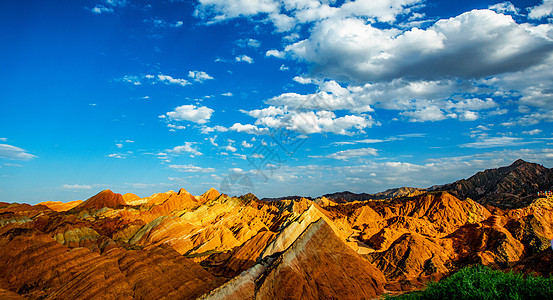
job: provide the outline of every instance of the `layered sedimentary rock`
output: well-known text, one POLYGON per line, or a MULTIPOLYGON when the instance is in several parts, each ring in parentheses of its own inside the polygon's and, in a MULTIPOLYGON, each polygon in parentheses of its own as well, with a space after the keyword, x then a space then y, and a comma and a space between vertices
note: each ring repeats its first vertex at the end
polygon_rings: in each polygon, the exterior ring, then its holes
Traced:
POLYGON ((81 200, 77 200, 73 201, 67 202, 66 203, 59 201, 48 201, 39 203, 39 205, 43 205, 46 206, 52 210, 60 212, 66 211, 71 209, 79 205, 84 201, 81 200))
POLYGON ((177 192, 170 191, 143 198, 128 193, 123 195, 106 190, 81 203, 64 204, 47 202, 36 205, 0 203, 0 299, 72 299, 76 298, 137 299, 194 299, 198 298, 221 299, 314 299, 325 298, 364 299, 377 297, 385 291, 400 292, 420 288, 429 280, 436 280, 467 265, 479 263, 506 270, 549 275, 552 271, 548 264, 553 258, 550 242, 553 237, 553 198, 536 198, 517 208, 499 207, 455 196, 445 191, 396 190, 403 196, 392 199, 338 203, 328 198, 311 199, 300 197, 275 201, 261 201, 251 194, 236 198, 222 194, 212 189, 197 197, 182 189, 177 192))

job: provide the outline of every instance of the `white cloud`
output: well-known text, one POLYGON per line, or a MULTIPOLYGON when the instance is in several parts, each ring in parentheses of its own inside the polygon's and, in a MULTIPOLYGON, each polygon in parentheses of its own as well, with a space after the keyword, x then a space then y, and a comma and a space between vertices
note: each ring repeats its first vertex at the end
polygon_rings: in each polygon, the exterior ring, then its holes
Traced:
POLYGON ((542 130, 540 129, 533 129, 535 130, 525 131, 521 132, 524 134, 531 135, 536 135, 542 133, 542 130))
POLYGON ((102 5, 96 5, 95 7, 91 9, 92 12, 96 14, 99 14, 109 12, 113 12, 113 10, 112 8, 106 7, 102 5))
POLYGON ((174 131, 177 130, 181 130, 186 128, 187 127, 183 125, 167 124, 167 127, 172 129, 169 129, 174 131))
POLYGON ((450 77, 475 78, 521 70, 542 62, 550 51, 550 42, 534 34, 524 26, 516 24, 510 16, 502 15, 490 10, 473 10, 453 18, 440 20, 427 29, 412 28, 406 31, 395 29, 378 29, 358 18, 333 18, 322 21, 315 25, 309 38, 286 47, 285 51, 300 60, 312 64, 317 72, 331 78, 345 78, 359 82, 391 80, 397 78, 432 80, 450 77))
POLYGON ((157 77, 157 81, 167 84, 173 84, 183 86, 190 84, 187 80, 184 79, 174 78, 168 75, 158 74, 157 77))
POLYGON ((145 18, 144 23, 148 23, 153 25, 154 27, 161 28, 178 28, 182 26, 184 22, 180 21, 176 21, 175 23, 170 23, 164 20, 160 19, 156 17, 152 17, 154 18, 146 19, 145 18))
POLYGON ((206 73, 207 72, 201 71, 189 71, 188 77, 197 82, 203 83, 204 82, 207 80, 210 80, 215 79, 206 73))
POLYGON ((169 165, 168 167, 172 169, 174 169, 180 172, 203 173, 209 173, 217 171, 213 168, 204 168, 190 164, 187 165, 169 165))
POLYGON ((249 47, 254 48, 258 48, 261 46, 261 42, 255 39, 249 38, 245 39, 240 39, 236 41, 236 45, 243 48, 249 47))
POLYGON ((6 142, 7 140, 7 138, 0 138, 0 141, 6 142))
POLYGON ((380 22, 391 22, 395 21, 397 16, 409 13, 411 6, 421 3, 421 0, 405 0, 383 1, 360 0, 362 1, 358 1, 346 2, 341 8, 341 14, 369 17, 370 18, 380 22))
POLYGON ((488 7, 489 9, 498 12, 496 13, 509 14, 515 14, 515 15, 519 13, 519 9, 514 6, 511 2, 507 1, 501 3, 495 4, 488 7))
POLYGON ((529 18, 534 19, 539 19, 550 16, 553 14, 553 0, 543 0, 543 2, 539 5, 533 7, 529 9, 529 18))
POLYGON ((271 0, 258 0, 254 1, 250 0, 199 0, 199 4, 196 8, 194 14, 205 19, 210 19, 211 24, 212 23, 218 22, 233 18, 253 16, 262 13, 278 12, 279 8, 279 4, 275 1, 271 0))
POLYGON ((235 56, 235 61, 240 62, 245 62, 249 64, 252 64, 254 62, 252 58, 246 55, 240 55, 236 57, 235 56))
POLYGON ((117 148, 122 148, 123 146, 123 144, 119 143, 116 144, 117 148))
POLYGON ((225 92, 227 93, 222 93, 221 95, 226 97, 230 97, 233 96, 233 93, 229 92, 225 92))
POLYGON ((177 107, 172 111, 168 112, 164 115, 159 117, 166 117, 172 120, 181 121, 189 121, 200 124, 204 124, 208 122, 214 110, 204 106, 198 106, 192 105, 183 105, 178 107, 177 107))
POLYGON ((244 132, 250 134, 254 134, 259 135, 266 134, 270 131, 266 128, 260 128, 256 126, 251 124, 247 124, 235 123, 231 127, 227 128, 232 131, 240 132, 244 132))
POLYGON ((0 158, 2 158, 12 160, 30 160, 34 158, 38 157, 34 155, 29 153, 25 150, 18 147, 6 144, 0 144, 0 158))
POLYGON ((517 146, 527 144, 530 142, 526 142, 521 138, 519 138, 504 136, 501 137, 486 137, 476 142, 468 143, 460 145, 461 147, 470 148, 487 148, 502 147, 517 146))
POLYGON ((492 98, 476 99, 479 89, 472 86, 454 80, 438 81, 417 81, 411 82, 400 79, 385 83, 365 84, 361 86, 351 85, 343 88, 338 82, 332 80, 312 82, 310 78, 296 77, 295 80, 301 83, 317 83, 320 90, 312 94, 303 95, 295 93, 285 93, 267 100, 268 104, 283 106, 293 109, 334 110, 346 110, 356 113, 373 111, 373 107, 385 109, 400 110, 402 115, 414 122, 439 121, 449 118, 456 118, 463 121, 474 121, 482 116, 475 111, 489 110, 500 106, 492 98), (454 94, 465 94, 459 97, 454 94))
POLYGON ((125 157, 125 155, 124 154, 116 153, 111 153, 113 154, 108 154, 107 157, 111 158, 124 159, 125 157))
MULTIPOLYGON (((316 112, 310 111, 291 110, 285 106, 277 107, 271 106, 260 110, 242 111, 257 119, 254 124, 257 126, 263 126, 269 128, 280 128, 299 132, 303 134, 322 133, 329 132, 342 135, 348 135, 355 134, 350 130, 355 129, 360 133, 366 128, 372 127, 375 123, 369 115, 346 115, 338 118, 332 111, 320 110, 316 112)), ((306 110, 310 108, 308 105, 305 105, 306 110)))
POLYGON ((253 147, 253 144, 251 144, 244 140, 243 142, 242 140, 241 146, 245 148, 249 148, 253 147))
POLYGON ((268 50, 266 53, 267 58, 268 57, 272 56, 278 58, 284 58, 285 56, 285 52, 280 51, 273 49, 272 50, 268 50))
POLYGON ((295 81, 301 84, 308 84, 313 83, 313 80, 311 78, 299 76, 296 76, 292 79, 295 81))
POLYGON ((189 153, 194 156, 199 156, 204 155, 191 145, 193 145, 193 143, 191 142, 185 142, 185 144, 180 146, 177 146, 172 149, 165 150, 167 151, 167 152, 175 154, 189 153))
POLYGON ((113 12, 115 7, 124 7, 128 5, 128 1, 126 0, 103 0, 103 4, 99 4, 90 10, 95 14, 99 14, 107 12, 113 12))
POLYGON ((229 171, 229 173, 244 173, 244 170, 240 168, 231 168, 227 171, 229 171))
POLYGON ((426 134, 422 133, 412 133, 410 134, 404 134, 388 137, 384 139, 368 139, 354 140, 339 142, 335 142, 331 144, 334 145, 343 145, 364 144, 370 144, 386 142, 395 141, 401 141, 410 138, 421 138, 426 136, 426 134))
POLYGON ((236 148, 231 145, 226 145, 228 146, 224 146, 224 149, 231 152, 236 152, 237 150, 237 148, 236 148))
MULTIPOLYGON (((526 115, 511 120, 503 125, 528 125, 552 121, 553 91, 549 86, 553 76, 551 72, 553 61, 553 24, 520 23, 523 16, 511 2, 495 4, 486 9, 469 11, 451 18, 438 20, 427 18, 417 10, 427 5, 421 0, 367 1, 346 1, 342 4, 323 1, 258 1, 250 4, 248 0, 203 0, 196 6, 196 15, 213 22, 246 16, 252 22, 272 22, 278 31, 292 31, 283 37, 284 50, 269 49, 264 55, 307 62, 311 75, 293 78, 300 84, 316 83, 320 88, 312 94, 284 93, 268 100, 266 104, 286 107, 290 110, 346 110, 357 114, 375 109, 398 110, 403 119, 413 122, 438 121, 448 119, 471 121, 509 113, 499 100, 509 101, 530 108, 526 115), (385 21, 389 26, 374 25, 385 21)), ((546 0, 529 10, 529 16, 538 19, 552 15, 553 0, 546 0)), ((280 126, 284 123, 274 116, 264 120, 280 126)), ((244 39, 239 42, 244 46, 248 41, 244 39)), ((263 120, 254 126, 263 126, 263 120)))
POLYGON ((90 185, 72 184, 65 184, 61 187, 65 190, 87 190, 92 189, 92 186, 90 185))
POLYGON ((359 149, 351 149, 339 151, 335 153, 330 154, 325 157, 330 158, 331 158, 339 160, 348 160, 354 158, 364 157, 369 156, 376 156, 377 154, 377 150, 373 148, 361 148, 359 149))
POLYGON ((474 121, 478 119, 479 117, 478 113, 471 111, 465 111, 458 115, 459 120, 464 121, 474 121))
POLYGON ((201 129, 200 129, 202 133, 206 134, 217 131, 218 132, 227 132, 229 129, 225 127, 218 125, 217 125, 213 127, 203 126, 202 125, 201 129))
POLYGON ((175 78, 169 75, 161 74, 154 75, 149 74, 145 75, 139 75, 141 76, 133 75, 127 75, 117 80, 119 81, 133 84, 138 86, 146 83, 151 84, 162 83, 168 85, 174 85, 185 86, 191 84, 185 79, 175 78))

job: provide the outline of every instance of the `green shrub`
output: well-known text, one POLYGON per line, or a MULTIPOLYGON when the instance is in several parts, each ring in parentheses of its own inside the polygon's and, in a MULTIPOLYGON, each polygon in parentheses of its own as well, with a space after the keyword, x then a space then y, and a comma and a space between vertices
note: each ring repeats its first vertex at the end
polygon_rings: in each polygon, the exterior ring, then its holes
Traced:
POLYGON ((526 276, 517 273, 497 271, 484 266, 465 267, 449 277, 437 282, 430 283, 424 290, 396 296, 384 295, 385 299, 403 300, 420 299, 444 299, 448 300, 465 299, 482 299, 486 300, 497 299, 553 299, 553 277, 548 278, 537 276, 526 276))

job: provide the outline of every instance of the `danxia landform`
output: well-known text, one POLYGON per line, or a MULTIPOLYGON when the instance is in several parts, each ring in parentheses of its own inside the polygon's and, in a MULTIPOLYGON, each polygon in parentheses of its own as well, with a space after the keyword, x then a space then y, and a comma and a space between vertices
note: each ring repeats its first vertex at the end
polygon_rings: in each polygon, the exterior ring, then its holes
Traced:
POLYGON ((470 178, 434 188, 398 188, 375 194, 335 193, 313 198, 299 196, 259 200, 253 193, 233 198, 212 188, 201 195, 193 195, 184 189, 155 194, 145 198, 129 193, 121 195, 106 189, 84 201, 40 203, 36 205, 0 202, 0 298, 5 299, 354 299, 376 298, 386 293, 397 294, 421 289, 430 281, 439 280, 466 266, 482 264, 495 269, 548 276, 552 274, 553 198, 541 192, 553 189, 553 170, 520 160, 509 166, 480 172, 470 178))

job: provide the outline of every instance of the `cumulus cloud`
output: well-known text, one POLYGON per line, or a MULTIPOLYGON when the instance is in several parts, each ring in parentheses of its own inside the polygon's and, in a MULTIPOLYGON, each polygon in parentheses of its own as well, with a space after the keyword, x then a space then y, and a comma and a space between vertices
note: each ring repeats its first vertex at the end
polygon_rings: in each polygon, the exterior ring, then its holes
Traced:
POLYGON ((314 111, 310 111, 290 109, 285 106, 276 107, 270 106, 262 109, 243 112, 257 119, 254 125, 276 129, 284 129, 298 132, 303 134, 324 133, 328 132, 343 135, 349 135, 363 132, 363 129, 372 127, 376 123, 371 116, 365 115, 346 115, 339 117, 333 112, 325 110, 314 111))
POLYGON ((228 146, 224 146, 223 148, 228 151, 232 152, 236 152, 237 151, 237 147, 236 149, 235 147, 231 145, 226 145, 228 146))
POLYGON ((260 128, 256 126, 251 124, 247 124, 235 123, 231 127, 227 128, 232 131, 248 133, 249 134, 261 135, 269 133, 269 130, 266 128, 260 128))
MULTIPOLYGON (((267 99, 267 105, 285 107, 290 111, 303 110, 295 114, 315 118, 304 110, 324 111, 346 110, 358 117, 375 109, 397 110, 401 119, 413 122, 425 122, 452 119, 472 121, 508 113, 501 100, 513 102, 528 108, 527 114, 503 123, 507 126, 528 125, 553 121, 553 92, 551 88, 553 57, 553 25, 542 20, 550 17, 553 10, 553 0, 546 0, 528 10, 528 17, 543 23, 524 22, 525 15, 510 2, 494 4, 487 9, 474 10, 446 19, 429 19, 418 10, 426 5, 422 0, 373 1, 365 0, 337 2, 333 1, 297 1, 201 0, 196 7, 196 15, 212 23, 244 16, 253 22, 273 23, 277 32, 289 31, 283 38, 283 49, 269 49, 264 55, 306 62, 311 74, 293 78, 300 84, 319 84, 318 90, 308 95, 292 91, 267 99)), ((269 116, 263 121, 257 120, 255 126, 268 126, 267 122, 282 126, 277 116, 269 116)), ((311 125, 312 132, 325 132, 311 125)), ((289 128, 302 128, 288 123, 289 128)), ((247 39, 239 42, 245 47, 247 39)), ((244 61, 238 56, 235 61, 244 61)))
POLYGON ((553 14, 553 0, 543 0, 543 2, 539 5, 533 7, 529 9, 529 18, 534 19, 539 19, 550 16, 553 14))
POLYGON ((204 124, 208 122, 214 110, 204 106, 200 106, 198 107, 194 105, 183 105, 178 107, 177 107, 172 111, 168 112, 164 115, 160 116, 162 118, 167 118, 171 120, 180 121, 189 121, 200 124, 204 124))
POLYGON ((249 38, 245 39, 240 39, 236 41, 236 45, 239 47, 246 48, 246 47, 257 48, 261 46, 261 42, 255 39, 249 38))
POLYGON ((207 134, 213 132, 225 132, 229 130, 229 129, 223 126, 217 125, 213 127, 209 127, 204 125, 200 129, 202 133, 207 134))
POLYGON ((209 173, 217 171, 213 168, 209 168, 211 167, 204 168, 190 164, 186 164, 188 165, 169 165, 168 167, 172 169, 174 169, 180 172, 202 173, 209 173))
POLYGON ((308 84, 313 83, 313 80, 311 78, 300 76, 296 76, 292 79, 295 81, 301 84, 308 84))
POLYGON ((246 55, 240 55, 236 57, 235 56, 235 61, 240 62, 245 62, 249 64, 252 64, 254 62, 252 58, 246 55))
POLYGON ((12 160, 30 160, 34 158, 38 157, 34 155, 29 153, 25 150, 21 148, 7 144, 0 144, 0 158, 2 158, 12 160))
MULTIPOLYGON (((365 84, 361 86, 352 85, 344 88, 337 82, 332 80, 322 81, 317 81, 319 88, 317 92, 310 94, 285 93, 267 100, 268 104, 297 109, 326 110, 332 111, 345 110, 358 114, 374 111, 373 107, 386 109, 399 110, 401 115, 413 122, 440 121, 449 118, 454 118, 464 121, 474 121, 482 116, 475 111, 489 111, 500 106, 493 99, 489 98, 480 99, 475 97, 481 96, 473 85, 468 85, 456 80, 432 81, 408 81, 400 79, 389 82, 370 84, 365 84), (452 97, 451 93, 457 93, 461 95, 452 97), (471 92, 477 92, 472 96, 471 92)), ((255 113, 261 110, 254 110, 249 113, 255 113)), ((264 110, 275 109, 269 107, 264 110)), ((305 79, 296 79, 300 81, 305 79)))
POLYGON ((175 154, 189 153, 193 156, 199 156, 203 155, 202 153, 198 151, 195 147, 191 146, 194 144, 191 142, 185 142, 185 144, 180 146, 177 146, 172 149, 168 149, 167 152, 175 154))
POLYGON ((268 13, 277 12, 279 9, 279 5, 276 1, 270 0, 260 0, 256 1, 246 0, 199 0, 199 4, 196 8, 195 15, 206 19, 210 19, 210 22, 218 22, 229 19, 240 17, 254 16, 260 13, 268 13))
POLYGON ((207 80, 210 80, 215 79, 206 73, 207 72, 201 71, 189 71, 188 77, 197 82, 203 83, 204 82, 207 80))
POLYGON ((249 148, 253 147, 253 144, 251 144, 244 140, 243 142, 242 140, 241 146, 245 148, 249 148))
POLYGON ((516 23, 511 17, 488 10, 473 10, 452 18, 440 20, 427 29, 412 28, 406 31, 395 29, 378 29, 358 18, 327 19, 315 25, 309 38, 287 46, 285 50, 297 59, 312 64, 315 72, 331 78, 346 78, 355 82, 386 81, 398 78, 406 78, 412 80, 433 80, 451 77, 470 78, 477 78, 524 69, 542 62, 552 50, 551 42, 536 35, 526 28, 516 23))
POLYGON ((488 7, 491 10, 495 11, 499 13, 506 14, 517 14, 519 13, 519 9, 514 6, 511 2, 507 1, 505 2, 504 2, 492 5, 488 7))
POLYGON ((273 49, 272 50, 268 50, 266 53, 267 58, 268 57, 272 56, 278 58, 283 58, 285 57, 285 53, 284 52, 273 49))

